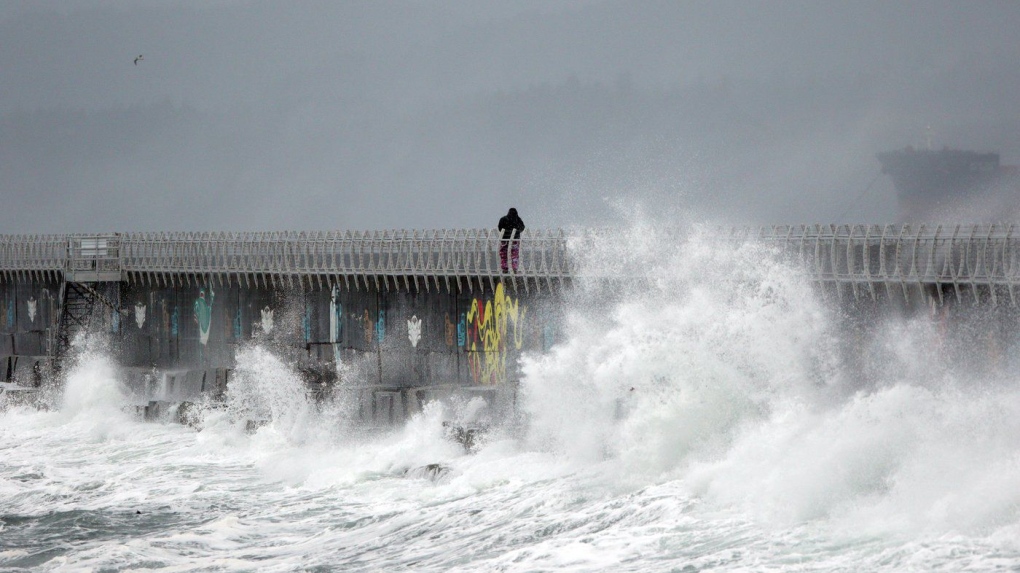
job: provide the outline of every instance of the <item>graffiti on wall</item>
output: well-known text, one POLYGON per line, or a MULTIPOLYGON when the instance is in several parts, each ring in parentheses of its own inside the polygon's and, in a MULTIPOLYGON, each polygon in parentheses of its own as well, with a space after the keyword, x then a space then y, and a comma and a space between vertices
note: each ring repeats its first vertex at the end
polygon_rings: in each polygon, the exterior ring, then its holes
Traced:
POLYGON ((363 316, 362 322, 364 334, 364 339, 366 344, 371 344, 372 339, 374 334, 374 323, 371 318, 368 310, 366 309, 363 316))
POLYGON ((37 313, 37 300, 32 295, 27 301, 27 306, 29 321, 34 324, 37 313))
POLYGON ((364 313, 362 321, 364 329, 364 339, 367 344, 371 344, 374 337, 377 342, 382 343, 385 337, 385 311, 381 309, 378 312, 377 319, 373 321, 370 312, 366 309, 364 313))
POLYGON ((175 337, 178 335, 178 309, 176 305, 174 305, 171 312, 169 301, 164 300, 162 303, 162 332, 170 332, 171 335, 175 337))
POLYGON ((337 364, 341 364, 341 352, 340 347, 342 323, 342 305, 339 300, 339 288, 334 285, 331 289, 329 308, 329 325, 328 340, 332 346, 334 356, 334 360, 337 364))
POLYGON ((199 327, 200 341, 202 345, 207 345, 209 336, 211 323, 212 306, 214 302, 215 294, 210 286, 208 298, 204 289, 199 289, 199 297, 195 301, 193 306, 194 312, 194 317, 199 327))
POLYGON ((457 329, 453 322, 450 321, 450 317, 448 316, 444 316, 445 326, 445 343, 448 348, 453 348, 457 329))
POLYGON ((259 325, 265 334, 270 334, 274 327, 274 310, 267 305, 260 311, 261 319, 259 325))
POLYGON ((457 343, 458 347, 462 348, 466 347, 467 341, 467 322, 466 313, 462 312, 458 321, 457 328, 457 343))
POLYGON ((421 329, 422 321, 416 315, 412 315, 411 319, 407 320, 408 332, 408 337, 413 347, 416 348, 421 336, 421 329))
POLYGON ((339 300, 339 290, 337 286, 332 286, 329 307, 329 337, 328 341, 335 344, 341 340, 342 316, 342 306, 339 300))
POLYGON ((524 341, 524 322, 527 306, 521 307, 519 299, 515 299, 507 294, 502 284, 498 284, 491 300, 474 299, 466 316, 467 328, 467 340, 471 373, 476 384, 501 384, 507 381, 507 360, 511 349, 520 350, 524 341))
POLYGON ((136 302, 134 307, 134 311, 135 321, 140 330, 144 325, 146 317, 146 305, 144 305, 140 302, 136 302))

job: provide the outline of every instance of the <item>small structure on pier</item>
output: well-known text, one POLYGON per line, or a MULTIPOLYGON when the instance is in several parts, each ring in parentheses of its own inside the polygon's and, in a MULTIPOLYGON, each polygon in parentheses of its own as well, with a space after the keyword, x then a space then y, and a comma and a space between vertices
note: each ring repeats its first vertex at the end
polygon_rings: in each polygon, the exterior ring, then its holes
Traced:
POLYGON ((975 222, 993 222, 1017 219, 1020 214, 1020 174, 1015 166, 1002 166, 998 153, 985 153, 945 148, 938 150, 909 148, 881 153, 876 155, 882 166, 882 172, 890 176, 897 191, 899 206, 899 221, 906 222, 961 220, 975 222))

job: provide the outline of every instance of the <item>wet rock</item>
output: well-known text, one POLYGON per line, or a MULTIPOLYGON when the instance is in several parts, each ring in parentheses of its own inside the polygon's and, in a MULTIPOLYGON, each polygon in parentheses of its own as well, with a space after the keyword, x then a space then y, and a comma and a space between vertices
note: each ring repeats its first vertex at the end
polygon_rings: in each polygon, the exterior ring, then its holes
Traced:
POLYGON ((443 422, 444 434, 447 439, 459 443, 464 449, 465 453, 473 453, 483 437, 487 433, 489 428, 485 426, 476 426, 472 427, 459 425, 449 422, 443 422))
POLYGON ((170 403, 162 401, 149 401, 148 405, 145 406, 144 411, 144 421, 161 421, 168 410, 170 403))
POLYGON ((271 420, 246 420, 245 427, 245 432, 248 434, 253 434, 263 427, 269 424, 271 420))
POLYGON ((424 479, 435 482, 448 475, 451 471, 449 467, 438 463, 435 463, 411 469, 404 473, 406 476, 415 478, 424 479))
POLYGON ((179 404, 177 409, 176 418, 177 423, 195 428, 200 428, 202 421, 202 414, 201 407, 195 403, 186 401, 179 404))

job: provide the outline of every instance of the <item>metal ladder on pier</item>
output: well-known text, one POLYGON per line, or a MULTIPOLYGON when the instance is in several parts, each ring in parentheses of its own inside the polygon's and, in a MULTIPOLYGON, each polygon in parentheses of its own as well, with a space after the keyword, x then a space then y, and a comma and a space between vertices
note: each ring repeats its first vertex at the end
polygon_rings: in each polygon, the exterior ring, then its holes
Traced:
POLYGON ((120 267, 120 234, 108 234, 70 236, 67 243, 67 254, 60 294, 61 311, 52 351, 54 362, 57 368, 70 349, 71 342, 79 332, 88 334, 97 303, 123 315, 128 314, 119 308, 119 304, 103 295, 96 287, 102 283, 118 283, 122 278, 120 267))
POLYGON ((56 346, 54 354, 55 362, 59 365, 61 360, 66 356, 75 335, 80 332, 88 333, 93 312, 97 303, 119 313, 123 313, 114 302, 100 293, 87 283, 75 282, 62 282, 60 300, 62 308, 56 338, 56 346))

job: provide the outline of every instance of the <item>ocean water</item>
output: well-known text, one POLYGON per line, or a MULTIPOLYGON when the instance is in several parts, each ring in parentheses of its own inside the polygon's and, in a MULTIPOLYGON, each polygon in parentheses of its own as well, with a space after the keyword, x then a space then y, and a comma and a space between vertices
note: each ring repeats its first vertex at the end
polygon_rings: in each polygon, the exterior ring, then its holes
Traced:
MULTIPOLYGON (((46 411, 8 403, 0 412, 0 569, 7 571, 797 571, 1020 571, 1020 383, 1012 373, 964 368, 940 356, 939 324, 928 316, 889 320, 862 336, 796 270, 759 245, 725 246, 691 235, 680 245, 639 226, 604 245, 586 246, 584 263, 606 275, 640 271, 652 278, 639 284, 597 283, 580 286, 570 297, 560 343, 547 353, 523 358, 519 421, 491 432, 471 455, 444 437, 442 421, 469 419, 478 403, 430 404, 421 415, 385 434, 365 434, 353 424, 342 396, 320 405, 308 399, 295 370, 267 349, 252 345, 241 352, 226 408, 204 410, 200 428, 136 420, 113 363, 102 351, 82 352, 46 411), (272 422, 249 435, 240 420, 271 416, 272 422)), ((976 338, 953 343, 981 351, 976 338)))

